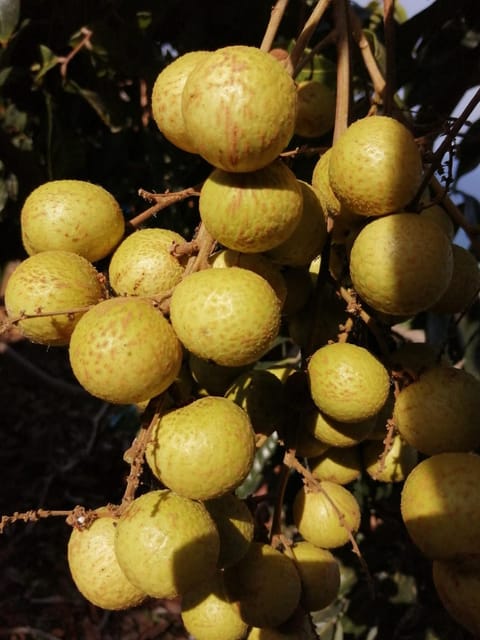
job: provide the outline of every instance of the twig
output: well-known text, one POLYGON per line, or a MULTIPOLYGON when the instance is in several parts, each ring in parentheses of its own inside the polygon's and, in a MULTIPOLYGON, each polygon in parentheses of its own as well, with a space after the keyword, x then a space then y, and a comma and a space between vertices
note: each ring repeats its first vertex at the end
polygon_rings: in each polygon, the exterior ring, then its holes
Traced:
POLYGON ((395 23, 394 18, 395 4, 395 0, 384 0, 384 29, 385 39, 386 61, 386 85, 383 98, 385 115, 390 115, 392 111, 395 91, 395 23))
POLYGON ((72 50, 67 56, 60 57, 59 55, 57 59, 60 64, 61 62, 60 71, 62 78, 66 77, 68 65, 75 56, 84 48, 91 48, 91 38, 93 34, 91 30, 86 27, 82 27, 81 32, 84 37, 72 50))
POLYGON ((269 22, 268 24, 259 49, 267 53, 271 48, 282 19, 289 1, 290 0, 277 0, 276 4, 272 8, 269 22))
POLYGON ((17 324, 23 320, 56 316, 61 315, 72 316, 78 313, 83 313, 89 310, 94 305, 88 305, 66 310, 46 311, 42 311, 40 307, 36 313, 29 313, 23 312, 16 317, 7 319, 9 320, 0 324, 0 335, 6 331, 9 330, 10 326, 17 324))
POLYGON ((135 228, 164 209, 171 205, 193 196, 199 196, 200 194, 201 184, 175 192, 167 192, 160 194, 149 192, 143 189, 139 189, 138 195, 149 202, 154 202, 155 204, 143 212, 128 221, 128 226, 135 228))
POLYGON ((298 63, 295 67, 292 74, 295 79, 301 71, 306 67, 318 52, 327 47, 335 43, 337 37, 337 33, 336 29, 333 29, 306 54, 302 56, 298 63))
POLYGON ((83 506, 77 506, 73 509, 69 510, 49 510, 41 508, 24 512, 15 512, 11 515, 7 516, 3 515, 0 519, 0 535, 4 532, 5 527, 10 524, 20 521, 27 522, 36 522, 41 519, 52 517, 65 517, 68 524, 80 528, 87 527, 97 516, 94 510, 88 511, 83 506))
POLYGON ((337 33, 337 82, 336 109, 333 141, 335 142, 348 126, 349 121, 350 103, 350 41, 348 19, 348 5, 346 0, 335 0, 334 9, 335 28, 337 33))
POLYGON ((382 100, 384 95, 386 84, 385 80, 379 68, 372 51, 369 42, 364 33, 359 19, 352 7, 349 7, 349 19, 352 29, 353 36, 360 50, 365 67, 370 77, 375 92, 382 100))
POLYGON ((194 240, 198 247, 198 254, 191 256, 187 263, 183 276, 183 278, 194 272, 208 267, 208 258, 214 250, 216 245, 216 241, 208 231, 203 223, 201 223, 198 228, 194 240))
POLYGON ((373 476, 373 479, 376 480, 379 475, 384 471, 386 462, 386 458, 391 449, 392 449, 395 432, 395 422, 391 419, 387 419, 387 435, 383 441, 384 447, 378 461, 378 466, 376 471, 373 476))
POLYGON ((310 40, 322 17, 333 0, 319 0, 305 24, 298 37, 288 59, 288 67, 293 76, 294 71, 298 66, 301 58, 310 40))

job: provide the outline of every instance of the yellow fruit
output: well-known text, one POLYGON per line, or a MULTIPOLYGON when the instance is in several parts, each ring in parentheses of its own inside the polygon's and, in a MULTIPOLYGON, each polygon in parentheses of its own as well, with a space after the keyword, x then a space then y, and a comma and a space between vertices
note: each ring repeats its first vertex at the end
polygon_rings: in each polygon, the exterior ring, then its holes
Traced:
POLYGON ((402 389, 396 398, 394 410, 394 421, 401 436, 411 445, 423 453, 430 455, 443 452, 468 451, 475 449, 480 445, 480 431, 478 427, 478 418, 480 414, 480 381, 471 374, 463 370, 448 366, 438 365, 427 370, 414 382, 402 389))
POLYGON ((300 221, 292 233, 280 244, 269 250, 266 254, 273 262, 288 266, 298 267, 307 266, 322 252, 327 236, 326 217, 318 196, 310 185, 303 181, 299 180, 303 196, 303 209, 300 221))
POLYGON ((152 472, 164 485, 178 494, 193 499, 205 500, 218 497, 237 488, 249 473, 253 462, 255 451, 255 437, 248 415, 232 401, 225 398, 207 396, 162 416, 153 429, 152 436, 147 446, 146 458, 152 472))
POLYGON ((228 593, 232 599, 236 601, 242 619, 250 626, 265 627, 272 627, 280 625, 288 619, 295 610, 300 600, 301 586, 299 575, 292 560, 285 555, 266 544, 258 542, 252 542, 247 553, 241 560, 226 571, 225 575, 228 593))
POLYGON ((182 356, 181 346, 171 326, 161 313, 146 299, 135 297, 125 297, 106 300, 92 307, 79 321, 72 335, 69 349, 70 361, 73 372, 82 386, 93 395, 111 403, 128 404, 147 400, 165 391, 175 379, 180 371, 182 356))
POLYGON ((477 556, 473 562, 469 560, 463 563, 455 561, 434 560, 432 564, 432 573, 434 585, 441 602, 449 614, 475 637, 480 637, 480 562, 477 556))
POLYGON ((349 484, 360 477, 362 468, 360 452, 356 446, 351 447, 330 447, 326 452, 319 456, 309 459, 309 467, 312 474, 317 480, 326 480, 343 485, 349 484))
POLYGON ((480 456, 469 453, 449 453, 436 454, 425 459, 416 466, 406 479, 403 487, 401 499, 401 514, 407 530, 414 544, 430 559, 453 559, 478 554, 478 542, 480 534, 480 503, 478 499, 478 487, 480 483, 480 456))
POLYGON ((254 171, 267 165, 275 159, 289 142, 293 134, 296 116, 297 98, 295 83, 285 68, 270 55, 254 47, 236 45, 218 49, 197 65, 189 75, 183 91, 182 108, 186 129, 197 152, 211 164, 226 171, 243 172, 254 171))
POLYGON ((401 210, 414 198, 422 180, 422 161, 420 152, 411 133, 403 124, 392 118, 385 116, 372 116, 358 120, 349 126, 333 145, 329 165, 329 176, 331 188, 341 203, 357 214, 367 216, 379 216, 401 210))
POLYGON ((301 187, 294 174, 283 161, 277 160, 264 168, 248 173, 237 173, 216 169, 211 173, 202 186, 199 202, 200 216, 207 229, 214 238, 225 247, 246 253, 255 253, 269 250, 285 241, 298 225, 302 217, 303 199, 301 187))
POLYGON ((152 90, 151 101, 152 115, 161 133, 172 143, 179 148, 187 152, 196 153, 196 148, 185 128, 182 111, 182 96, 184 87, 188 77, 197 64, 207 58, 211 52, 205 51, 191 51, 180 56, 167 65, 157 76, 152 90))
POLYGON ((302 457, 313 458, 320 456, 327 451, 330 445, 323 442, 318 439, 307 430, 300 427, 296 432, 294 444, 296 449, 296 454, 302 457))
POLYGON ((300 534, 305 540, 318 547, 329 549, 337 548, 346 544, 352 535, 358 531, 361 516, 359 505, 353 494, 340 485, 329 481, 321 481, 322 491, 308 491, 304 488, 300 489, 295 497, 293 504, 293 520, 300 534))
POLYGON ((379 413, 386 401, 388 395, 390 384, 388 372, 382 364, 365 348, 349 343, 333 343, 320 348, 311 356, 308 367, 311 395, 318 409, 335 420, 348 423, 365 421, 379 413))
POLYGON ((218 563, 220 568, 224 568, 232 565, 239 561, 247 552, 254 536, 254 522, 252 514, 246 503, 234 494, 229 493, 215 499, 208 500, 204 503, 218 530, 220 538, 220 551, 218 563))
POLYGON ((363 300, 376 310, 391 315, 414 315, 430 307, 437 302, 446 290, 451 280, 453 268, 453 257, 451 244, 445 233, 432 221, 412 213, 399 213, 374 220, 363 228, 354 241, 350 256, 350 274, 354 288, 363 300))
POLYGON ((40 185, 27 198, 21 210, 21 223, 22 241, 27 252, 31 255, 48 250, 61 250, 74 252, 84 257, 91 262, 95 262, 110 254, 123 237, 125 226, 125 221, 119 204, 111 194, 100 186, 82 180, 55 180, 40 185))
POLYGON ((446 290, 440 298, 430 309, 437 313, 447 313, 451 314, 462 313, 471 306, 478 297, 480 289, 480 272, 478 262, 474 255, 469 250, 457 245, 452 245, 453 257, 453 268, 452 277, 446 290))
POLYGON ((362 450, 363 463, 366 471, 372 479, 382 482, 394 483, 403 481, 417 464, 418 458, 418 454, 417 450, 407 443, 397 434, 393 439, 392 444, 384 458, 383 453, 385 446, 383 442, 378 440, 372 440, 364 443, 362 450), (380 462, 382 457, 383 463, 380 462))
POLYGON ((146 598, 146 594, 128 580, 118 563, 114 548, 114 542, 117 519, 105 513, 105 509, 97 510, 99 517, 85 530, 73 529, 68 542, 68 563, 72 578, 77 588, 88 601, 97 606, 109 610, 118 610, 130 608, 139 604, 146 598))
POLYGON ((429 219, 439 225, 444 231, 450 240, 453 240, 455 233, 455 228, 451 218, 442 206, 438 204, 434 204, 420 211, 421 216, 429 219))
POLYGON ((197 356, 227 366, 241 366, 254 362, 269 350, 278 333, 280 325, 280 304, 274 291, 264 278, 251 271, 237 267, 233 267, 226 269, 207 269, 190 274, 177 285, 171 298, 170 317, 174 330, 185 347, 197 356))
POLYGON ((325 445, 334 447, 343 448, 355 446, 370 436, 374 428, 376 421, 376 416, 363 421, 352 423, 347 423, 334 420, 316 409, 313 409, 304 415, 300 422, 300 426, 306 431, 325 445))
POLYGON ((219 535, 214 523, 203 504, 177 495, 167 490, 151 491, 136 498, 129 504, 117 523, 115 542, 115 552, 119 563, 127 578, 135 585, 149 595, 158 598, 171 598, 184 594, 212 576, 216 570, 219 551, 219 535))
POLYGON ((108 271, 110 284, 114 291, 119 295, 153 296, 160 293, 169 291, 181 280, 184 270, 186 259, 175 257, 170 250, 177 244, 181 244, 185 242, 184 238, 175 232, 166 229, 154 228, 138 230, 122 241, 115 251, 111 258, 108 271))
POLYGON ((242 640, 247 632, 249 626, 241 618, 237 607, 227 596, 222 574, 218 573, 211 578, 185 594, 182 599, 182 620, 187 631, 197 640, 238 640, 242 640))
POLYGON ((307 612, 318 611, 330 605, 337 597, 340 586, 340 570, 338 562, 329 550, 319 548, 306 541, 299 541, 292 547, 292 551, 297 569, 299 571, 302 584, 302 604, 307 612))
POLYGON ((297 88, 298 102, 298 107, 295 128, 295 133, 300 136, 308 138, 315 138, 323 135, 333 128, 335 117, 336 100, 335 91, 328 85, 324 82, 313 80, 304 80, 298 84, 297 88))
POLYGON ((45 251, 23 260, 9 277, 5 292, 5 305, 8 316, 15 320, 23 314, 33 314, 60 311, 65 313, 56 315, 21 320, 18 325, 23 334, 31 341, 52 346, 61 346, 69 343, 72 332, 86 310, 74 311, 98 303, 106 293, 101 283, 99 274, 90 262, 75 253, 63 251, 45 251))

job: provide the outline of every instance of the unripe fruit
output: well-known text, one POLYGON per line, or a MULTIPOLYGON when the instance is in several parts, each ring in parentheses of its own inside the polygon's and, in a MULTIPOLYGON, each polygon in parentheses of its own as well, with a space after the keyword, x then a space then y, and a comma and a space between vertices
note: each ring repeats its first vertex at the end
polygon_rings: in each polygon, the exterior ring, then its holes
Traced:
POLYGON ((182 236, 170 230, 157 228, 149 228, 137 231, 125 238, 115 251, 111 258, 108 271, 110 284, 114 291, 119 295, 154 296, 160 293, 169 291, 182 279, 186 258, 178 258, 172 254, 171 249, 176 245, 186 242, 182 236))
POLYGON ((446 313, 450 314, 461 313, 471 306, 478 297, 480 289, 480 273, 478 261, 470 251, 458 245, 452 245, 453 257, 453 268, 452 277, 446 290, 437 302, 431 307, 431 311, 438 313, 446 313))
POLYGON ((237 267, 226 269, 207 269, 190 274, 177 285, 172 295, 170 307, 170 317, 174 330, 185 347, 197 356, 227 366, 241 366, 254 362, 267 352, 278 333, 280 324, 280 304, 275 293, 269 284, 260 276, 248 270, 237 267))
POLYGON ((480 483, 480 456, 469 453, 449 453, 436 454, 420 462, 407 477, 402 490, 401 505, 402 517, 409 535, 417 547, 430 559, 452 559, 477 554, 480 534, 480 504, 478 500, 478 487, 480 483))
POLYGON ((182 107, 186 129, 197 152, 211 164, 226 171, 243 172, 254 171, 266 166, 276 158, 289 142, 294 132, 297 97, 295 84, 287 70, 270 55, 254 47, 239 45, 225 47, 212 52, 205 60, 201 61, 189 75, 183 92, 182 107))
POLYGON ((72 369, 80 384, 93 395, 111 403, 128 404, 147 400, 165 391, 175 379, 180 371, 182 356, 181 346, 171 326, 161 313, 146 299, 135 297, 108 299, 91 308, 79 321, 72 335, 69 352, 72 369))
POLYGON ((149 595, 159 598, 172 598, 185 593, 215 574, 219 551, 219 535, 214 523, 203 504, 177 495, 167 490, 151 491, 136 498, 128 505, 118 521, 115 540, 115 550, 119 564, 129 580, 149 595))
POLYGON ((329 550, 322 549, 306 541, 299 541, 292 547, 292 551, 297 569, 299 571, 302 584, 302 604, 307 612, 318 611, 330 605, 337 597, 340 586, 340 570, 338 562, 329 550))
POLYGON ((211 54, 207 51, 191 51, 180 56, 163 69, 158 75, 153 86, 151 100, 152 115, 161 133, 172 143, 179 148, 187 152, 196 153, 196 148, 186 130, 183 118, 182 107, 182 96, 184 87, 188 77, 191 72, 199 62, 205 59, 211 54))
POLYGON ((373 309, 387 314, 398 315, 414 315, 430 307, 437 302, 446 290, 451 280, 453 268, 453 257, 451 243, 446 235, 437 224, 416 214, 410 213, 399 213, 374 220, 363 228, 354 241, 350 256, 350 275, 356 291, 373 309))
POLYGON ((229 567, 239 561, 247 552, 253 539, 254 531, 254 521, 251 513, 245 502, 232 493, 228 493, 218 498, 209 500, 204 503, 218 530, 220 538, 220 550, 218 564, 221 568, 229 567))
POLYGON ((106 295, 100 280, 99 274, 90 262, 75 253, 64 251, 46 251, 32 256, 21 262, 8 279, 5 294, 5 303, 7 314, 11 319, 19 317, 23 314, 34 314, 58 311, 64 314, 21 320, 18 325, 23 334, 31 341, 52 346, 61 346, 69 343, 72 332, 86 309, 79 311, 74 310, 96 304, 106 295))
POLYGON ((308 491, 303 487, 296 495, 293 504, 293 520, 301 536, 307 541, 318 547, 329 549, 341 547, 349 541, 350 537, 358 531, 361 517, 359 505, 353 494, 342 486, 327 480, 320 483, 321 491, 308 491))
POLYGON ((27 198, 21 210, 21 224, 22 240, 27 253, 31 255, 48 250, 61 250, 74 252, 84 257, 91 262, 98 261, 108 255, 120 241, 124 234, 125 220, 118 202, 110 193, 100 186, 82 180, 55 180, 40 185, 27 198))
POLYGON ((362 468, 360 452, 357 446, 351 447, 331 447, 324 453, 317 457, 309 459, 309 467, 312 474, 317 480, 327 480, 342 485, 349 484, 360 477, 362 468))
POLYGON ((299 181, 303 196, 303 208, 300 222, 286 240, 267 252, 267 256, 275 262, 283 265, 297 267, 308 266, 322 252, 327 236, 326 217, 319 199, 312 186, 303 181, 299 181))
POLYGON ((295 610, 299 602, 301 587, 299 575, 292 560, 288 557, 268 545, 253 541, 246 555, 236 564, 226 571, 225 575, 228 592, 232 599, 236 600, 242 618, 248 625, 262 627, 278 626, 287 620, 295 610))
POLYGON ((357 214, 367 216, 379 216, 401 210, 413 199, 421 183, 422 177, 422 161, 420 152, 411 133, 403 124, 392 118, 385 116, 370 116, 356 121, 341 135, 332 147, 329 169, 329 176, 331 187, 339 201, 357 214))
POLYGON ((312 356, 308 365, 308 372, 312 397, 319 410, 336 420, 349 423, 367 420, 379 413, 387 398, 390 384, 387 370, 367 349, 350 343, 333 343, 320 348, 312 356))
POLYGON ((461 369, 439 365, 426 371, 415 381, 401 390, 396 399, 394 410, 394 420, 401 436, 411 445, 423 453, 430 455, 443 452, 468 451, 475 449, 480 445, 480 431, 478 427, 478 417, 480 413, 480 381, 471 374, 461 369))
POLYGON ((306 80, 299 83, 297 87, 298 104, 297 115, 295 125, 295 134, 308 138, 315 138, 323 135, 333 128, 335 117, 336 99, 335 92, 327 83, 314 80, 306 80))
POLYGON ((178 494, 193 499, 205 500, 218 497, 237 488, 249 473, 253 462, 255 451, 255 437, 248 415, 232 401, 225 398, 208 396, 195 401, 183 407, 170 412, 160 418, 153 429, 151 439, 147 445, 146 458, 153 473, 164 485, 178 494))
POLYGON ((139 604, 146 598, 146 594, 128 580, 118 563, 114 548, 114 542, 117 519, 105 513, 105 509, 97 510, 99 517, 85 530, 73 529, 68 542, 68 563, 73 580, 77 588, 88 601, 97 606, 109 610, 118 610, 131 608, 139 604))
POLYGON ((227 248, 247 253, 255 253, 269 250, 283 242, 291 235, 301 220, 303 204, 302 189, 294 174, 283 161, 278 160, 261 169, 248 173, 233 173, 217 169, 207 178, 202 187, 199 202, 200 216, 207 229, 216 240, 227 248))
POLYGON ((377 440, 372 440, 364 443, 362 450, 363 463, 366 471, 372 479, 377 481, 391 483, 403 481, 417 464, 418 458, 418 454, 417 450, 407 443, 397 434, 393 439, 392 443, 385 456, 383 454, 385 447, 384 442, 377 440))

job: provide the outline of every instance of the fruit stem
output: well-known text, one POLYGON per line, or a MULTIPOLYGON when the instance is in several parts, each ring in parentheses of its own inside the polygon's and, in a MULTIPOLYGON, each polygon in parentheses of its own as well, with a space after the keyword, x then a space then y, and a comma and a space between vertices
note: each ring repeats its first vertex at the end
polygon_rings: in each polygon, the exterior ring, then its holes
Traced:
POLYGON ((366 69, 370 77, 374 91, 377 95, 379 99, 383 99, 386 83, 376 61, 369 42, 365 35, 359 18, 351 6, 349 8, 349 18, 354 39, 358 46, 366 69))
POLYGON ((334 11, 335 28, 337 33, 337 85, 335 121, 333 139, 334 144, 338 138, 347 128, 349 123, 350 101, 350 77, 351 73, 350 54, 350 43, 348 17, 348 5, 346 0, 335 0, 333 7, 334 11))
POLYGON ((384 30, 386 57, 386 84, 383 98, 385 115, 391 115, 393 107, 395 90, 395 22, 394 18, 395 4, 395 0, 384 0, 384 30))
POLYGON ((293 71, 293 77, 295 78, 302 70, 314 57, 320 51, 329 46, 335 43, 337 37, 337 33, 335 29, 333 29, 320 41, 306 54, 301 58, 296 66, 293 71))
POLYGON ((149 192, 143 189, 138 189, 138 195, 149 202, 154 202, 155 204, 143 212, 128 221, 128 227, 135 229, 141 224, 158 213, 160 211, 171 205, 193 196, 199 196, 200 194, 201 184, 175 192, 166 192, 161 194, 149 192))
POLYGON ((289 0, 277 0, 271 11, 270 19, 268 24, 259 49, 265 52, 269 52, 271 48, 277 32, 288 4, 289 0))
POLYGON ((73 509, 69 510, 50 510, 41 508, 29 510, 25 512, 15 512, 11 515, 7 516, 1 516, 0 521, 0 535, 4 532, 5 527, 10 524, 20 521, 27 522, 36 522, 41 519, 52 517, 65 517, 68 524, 80 528, 87 527, 96 516, 94 511, 87 511, 83 506, 77 506, 73 509))
POLYGON ((276 488, 276 493, 271 526, 269 536, 269 543, 273 546, 275 539, 282 533, 282 518, 284 497, 286 488, 291 471, 291 467, 283 463, 281 469, 276 488))
POLYGON ((332 1, 333 0, 319 0, 303 27, 297 39, 288 59, 288 69, 293 76, 297 68, 305 50, 312 36, 325 12, 328 8, 332 1))

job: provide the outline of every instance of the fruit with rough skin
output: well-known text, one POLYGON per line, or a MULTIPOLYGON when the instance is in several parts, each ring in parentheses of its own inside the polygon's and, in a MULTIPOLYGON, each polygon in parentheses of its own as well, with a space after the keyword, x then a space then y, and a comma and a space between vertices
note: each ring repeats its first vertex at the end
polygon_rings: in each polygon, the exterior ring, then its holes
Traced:
POLYGON ((18 326, 25 337, 34 342, 51 346, 63 346, 69 343, 73 330, 89 306, 97 304, 105 295, 105 290, 100 280, 100 275, 90 262, 78 254, 65 251, 45 251, 31 256, 20 263, 9 277, 5 292, 5 308, 10 319, 18 318, 25 314, 38 314, 59 311, 61 314, 20 320, 18 326))
POLYGON ((480 431, 477 418, 480 414, 480 381, 469 372, 450 366, 437 365, 425 371, 418 379, 402 389, 396 398, 393 417, 399 433, 404 440, 424 454, 431 455, 438 453, 475 450, 480 444, 480 431))
POLYGON ((296 566, 300 574, 302 585, 302 606, 309 612, 318 611, 330 605, 337 597, 340 586, 340 570, 338 562, 329 550, 320 548, 306 541, 299 541, 291 548, 296 566))
POLYGON ((241 366, 255 362, 269 350, 278 334, 280 326, 280 304, 277 296, 265 279, 249 270, 236 267, 225 269, 205 269, 188 275, 175 287, 170 304, 170 319, 176 334, 187 349, 198 357, 227 366, 241 366))
POLYGON ((343 448, 352 447, 369 438, 374 428, 376 420, 376 416, 359 422, 349 423, 337 421, 324 414, 314 407, 309 411, 305 412, 300 421, 300 428, 310 434, 316 439, 325 445, 331 447, 343 448))
POLYGON ((168 490, 154 490, 146 493, 134 499, 122 513, 117 523, 115 539, 115 552, 120 566, 129 580, 140 589, 152 597, 161 598, 173 598, 187 592, 216 573, 220 545, 218 532, 214 523, 203 504, 178 495, 168 490))
POLYGON ((296 86, 288 71, 270 55, 257 48, 243 45, 235 45, 221 48, 211 53, 205 60, 201 61, 189 75, 184 88, 182 99, 182 109, 186 130, 199 154, 213 166, 231 172, 250 172, 265 167, 279 155, 290 141, 294 131, 297 106, 296 86))
POLYGON ((282 160, 276 160, 265 167, 256 171, 245 173, 234 173, 216 168, 205 181, 200 192, 199 205, 200 217, 209 233, 220 243, 227 248, 246 253, 264 252, 280 244, 289 238, 301 220, 303 207, 303 198, 301 186, 293 173, 282 160))
POLYGON ((220 497, 205 501, 204 503, 218 530, 220 538, 220 550, 218 564, 220 568, 226 568, 238 562, 247 552, 253 539, 254 531, 254 521, 253 516, 245 501, 240 499, 233 493, 228 493, 220 497))
POLYGON ((335 118, 336 98, 335 92, 327 83, 314 80, 305 80, 298 83, 297 88, 298 103, 296 120, 295 125, 295 134, 307 138, 313 138, 322 136, 333 128, 335 118))
POLYGON ((310 359, 308 366, 308 373, 311 393, 313 400, 320 411, 340 422, 353 423, 367 420, 377 415, 385 403, 388 396, 390 384, 388 372, 378 359, 363 347, 350 343, 332 343, 317 350, 310 359))
POLYGON ((478 262, 472 252, 460 246, 452 244, 453 260, 453 268, 452 277, 446 290, 441 297, 431 308, 430 310, 436 313, 444 313, 453 314, 465 312, 478 298, 480 287, 480 271, 478 262))
POLYGON ((159 310, 154 308, 150 301, 139 297, 121 297, 105 300, 91 308, 78 322, 72 334, 69 349, 70 361, 74 375, 83 387, 94 396, 115 404, 131 404, 149 399, 165 391, 176 378, 180 370, 182 358, 181 345, 171 326, 159 310))
POLYGON ((154 296, 163 292, 167 293, 171 289, 181 280, 185 269, 186 257, 176 257, 171 251, 176 244, 182 244, 186 241, 181 235, 168 229, 154 228, 147 228, 135 232, 123 240, 111 257, 108 270, 110 286, 119 295, 154 296))
POLYGON ((357 480, 360 476, 362 471, 362 466, 360 452, 357 446, 351 447, 330 447, 326 452, 319 456, 309 459, 309 468, 313 476, 318 480, 327 480, 338 484, 345 485, 357 480))
POLYGON ((188 52, 178 57, 165 67, 158 75, 153 86, 151 98, 152 115, 160 131, 172 144, 185 151, 196 154, 196 148, 186 130, 182 110, 182 96, 186 81, 189 75, 199 62, 205 59, 211 54, 207 51, 200 50, 188 52))
POLYGON ((248 474, 252 466, 255 452, 255 435, 247 413, 228 398, 208 396, 197 400, 185 406, 169 412, 160 418, 153 427, 151 438, 146 449, 146 459, 153 474, 167 487, 179 495, 198 500, 206 500, 219 497, 237 488, 248 474))
POLYGON ((328 481, 321 481, 319 491, 310 491, 304 487, 297 492, 293 504, 293 520, 301 536, 307 541, 318 547, 329 549, 338 548, 347 543, 351 536, 358 531, 361 516, 359 504, 351 492, 341 485, 328 481))
POLYGON ((286 621, 293 613, 299 603, 301 591, 301 585, 299 575, 292 560, 284 554, 267 544, 256 542, 252 542, 246 555, 237 563, 225 571, 227 590, 231 598, 236 601, 241 618, 250 626, 265 627, 275 627, 286 621))
POLYGON ((101 186, 84 181, 64 179, 47 182, 33 190, 25 201, 21 211, 21 224, 22 242, 29 255, 49 250, 71 251, 84 257, 91 262, 95 262, 109 255, 121 240, 125 229, 125 220, 121 209, 115 198, 101 186))
POLYGON ((106 610, 122 610, 137 606, 147 597, 145 593, 129 581, 120 567, 117 560, 114 548, 114 543, 117 518, 108 514, 106 507, 95 510, 98 516, 87 529, 73 529, 69 537, 67 550, 68 564, 72 578, 80 593, 91 603, 106 610))
POLYGON ((421 461, 406 478, 401 495, 401 516, 411 539, 424 555, 431 559, 459 559, 478 554, 478 542, 480 535, 480 504, 478 498, 478 487, 480 483, 480 456, 472 453, 456 452, 449 452, 434 455, 421 461))
POLYGON ((451 280, 453 269, 453 259, 452 246, 447 236, 436 223, 417 214, 405 212, 386 216, 372 221, 363 228, 355 239, 350 255, 350 274, 354 288, 361 298, 375 310, 387 314, 403 316, 414 315, 431 307, 439 300, 446 290, 451 280))
POLYGON ((274 262, 285 266, 298 267, 307 267, 316 257, 320 255, 326 242, 327 234, 326 217, 318 197, 313 187, 304 181, 298 180, 302 191, 303 208, 299 223, 287 239, 265 253, 274 262))
POLYGON ((418 453, 416 449, 404 441, 399 435, 395 435, 387 451, 386 455, 384 455, 385 445, 381 440, 371 440, 364 443, 362 449, 362 454, 363 464, 368 475, 373 479, 377 481, 390 483, 403 482, 408 475, 416 465, 418 461, 418 453))
POLYGON ((420 151, 411 132, 400 122, 388 116, 372 116, 358 120, 350 125, 333 145, 329 165, 329 177, 331 188, 340 202, 358 215, 371 216, 380 216, 401 210, 414 198, 422 181, 422 160, 420 151))

